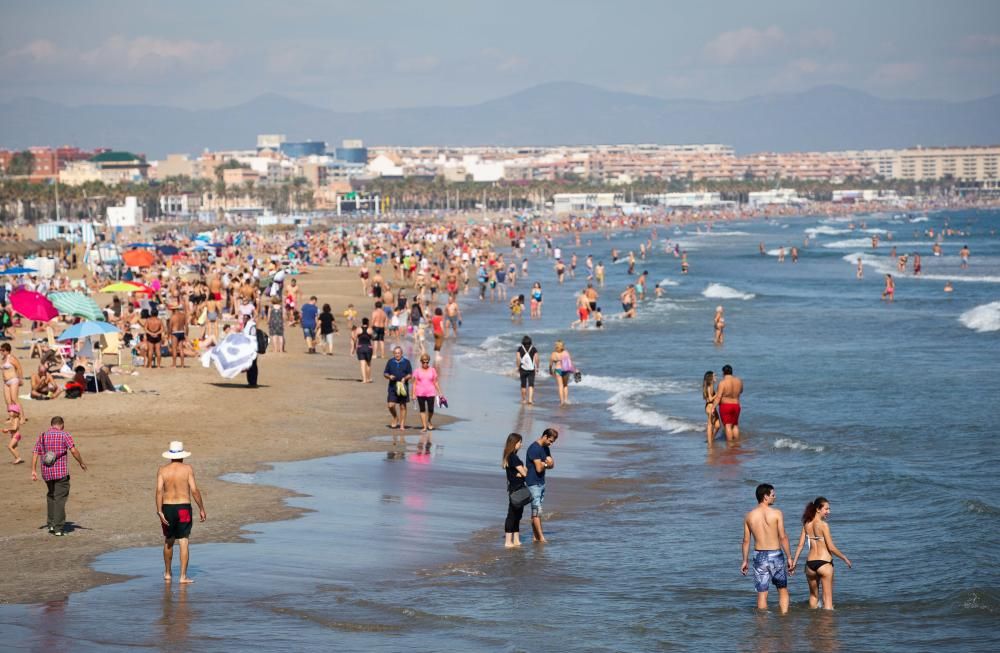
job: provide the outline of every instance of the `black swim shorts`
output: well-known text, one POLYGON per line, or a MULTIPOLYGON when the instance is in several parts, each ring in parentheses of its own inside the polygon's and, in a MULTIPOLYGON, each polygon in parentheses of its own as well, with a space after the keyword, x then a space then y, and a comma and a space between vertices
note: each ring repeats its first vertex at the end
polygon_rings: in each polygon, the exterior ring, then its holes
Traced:
POLYGON ((372 327, 373 335, 373 341, 385 341, 385 327, 372 327))
POLYGON ((192 504, 164 504, 162 507, 163 514, 169 525, 161 525, 164 537, 170 539, 183 539, 189 537, 193 522, 192 504))

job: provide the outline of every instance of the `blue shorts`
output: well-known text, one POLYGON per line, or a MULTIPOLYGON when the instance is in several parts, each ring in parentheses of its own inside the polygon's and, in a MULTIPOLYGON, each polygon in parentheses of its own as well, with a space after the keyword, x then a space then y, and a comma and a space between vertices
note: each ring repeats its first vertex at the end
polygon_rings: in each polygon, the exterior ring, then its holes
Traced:
POLYGON ((771 583, 777 588, 782 589, 787 587, 787 572, 786 559, 782 550, 757 550, 754 555, 752 567, 755 581, 756 592, 767 592, 771 583))
POLYGON ((538 485, 528 485, 527 487, 531 495, 531 517, 541 517, 542 506, 545 490, 545 484, 540 484, 538 485))
POLYGON ((307 327, 303 327, 303 334, 306 339, 314 339, 316 336, 316 331, 314 327, 313 328, 307 327))

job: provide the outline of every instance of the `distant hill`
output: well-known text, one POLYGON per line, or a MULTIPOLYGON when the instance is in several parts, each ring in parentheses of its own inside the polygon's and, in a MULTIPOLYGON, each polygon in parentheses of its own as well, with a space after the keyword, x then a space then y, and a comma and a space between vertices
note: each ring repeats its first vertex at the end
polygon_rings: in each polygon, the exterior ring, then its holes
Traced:
POLYGON ((176 152, 198 153, 203 149, 253 148, 258 133, 284 133, 292 140, 325 140, 332 146, 344 138, 363 138, 368 144, 535 145, 618 143, 723 143, 735 146, 737 152, 822 150, 1000 143, 1000 95, 958 103, 936 100, 887 100, 844 87, 822 86, 801 93, 757 96, 735 101, 670 100, 634 94, 613 92, 582 84, 561 82, 536 86, 514 94, 470 106, 412 108, 349 113, 314 107, 272 93, 226 109, 192 110, 156 106, 124 105, 70 107, 36 99, 20 99, 0 104, 0 147, 19 148, 36 145, 104 146, 145 153, 152 159, 176 152))

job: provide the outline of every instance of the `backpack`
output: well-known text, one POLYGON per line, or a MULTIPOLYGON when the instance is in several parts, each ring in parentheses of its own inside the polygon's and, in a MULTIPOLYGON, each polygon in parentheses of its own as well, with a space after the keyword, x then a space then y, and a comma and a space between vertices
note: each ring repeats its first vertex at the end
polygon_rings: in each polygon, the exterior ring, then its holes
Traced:
POLYGON ((535 366, 533 361, 533 357, 528 350, 527 351, 522 344, 519 350, 523 352, 520 358, 520 369, 526 371, 535 371, 535 366))
POLYGON ((268 346, 269 341, 269 337, 267 333, 261 329, 257 328, 256 331, 257 347, 257 351, 258 355, 265 354, 268 346))

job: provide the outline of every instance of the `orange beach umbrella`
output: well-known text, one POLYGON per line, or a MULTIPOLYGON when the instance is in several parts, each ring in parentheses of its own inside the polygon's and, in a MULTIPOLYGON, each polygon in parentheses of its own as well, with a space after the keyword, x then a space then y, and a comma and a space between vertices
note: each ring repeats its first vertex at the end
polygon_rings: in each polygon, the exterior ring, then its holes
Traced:
POLYGON ((126 265, 132 267, 149 267, 155 262, 155 257, 153 253, 144 249, 127 250, 123 255, 123 259, 126 265))

